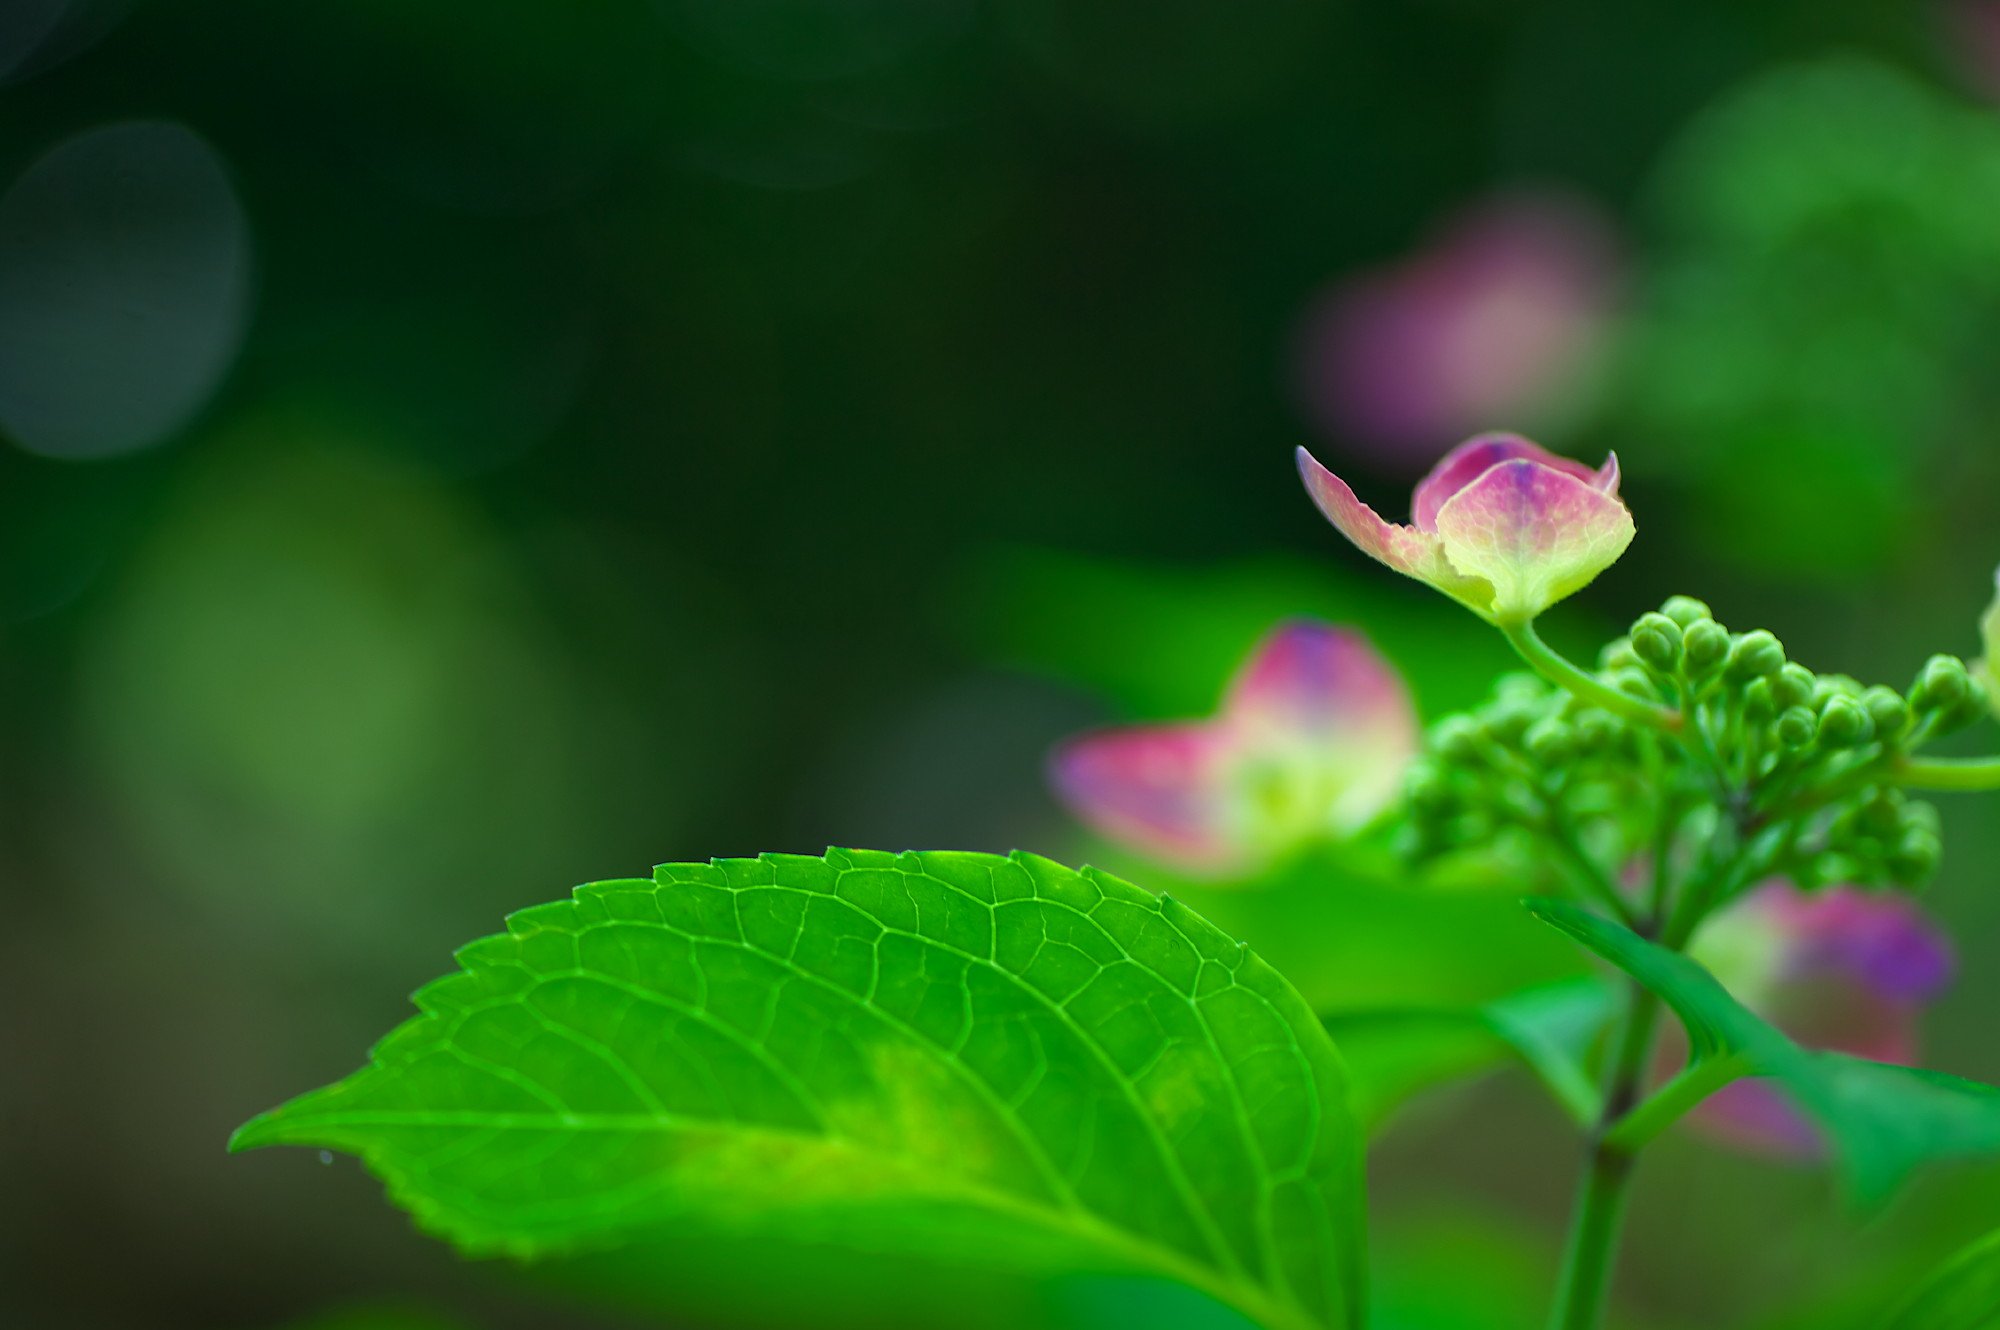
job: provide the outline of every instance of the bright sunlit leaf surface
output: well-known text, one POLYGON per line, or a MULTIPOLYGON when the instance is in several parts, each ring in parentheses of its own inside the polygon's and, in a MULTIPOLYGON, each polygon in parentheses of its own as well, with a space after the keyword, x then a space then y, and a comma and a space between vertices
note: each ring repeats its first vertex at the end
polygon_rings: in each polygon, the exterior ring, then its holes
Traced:
POLYGON ((1338 1054, 1302 999, 1272 968, 1184 907, 1093 870, 1073 871, 1029 855, 831 851, 824 858, 784 856, 661 866, 653 878, 586 884, 569 900, 512 915, 508 931, 460 951, 462 970, 419 991, 421 1014, 386 1037, 364 1070, 251 1121, 231 1148, 294 1143, 358 1153, 420 1224, 472 1253, 532 1256, 644 1239, 685 1224, 1045 1271, 1130 1271, 1184 1280, 1273 1327, 1359 1327, 1362 1274, 1360 1143, 1338 1054))
POLYGON ((2000 1153, 2000 1089, 1944 1074, 1803 1049, 1740 1004, 1699 962, 1646 941, 1629 930, 1567 902, 1539 899, 1528 902, 1533 913, 1636 979, 1668 1004, 1686 1027, 1694 1059, 1736 1058, 1748 1074, 1773 1077, 1832 1140, 1853 1196, 1865 1206, 1884 1202, 1915 1169, 1930 1161, 2000 1153))

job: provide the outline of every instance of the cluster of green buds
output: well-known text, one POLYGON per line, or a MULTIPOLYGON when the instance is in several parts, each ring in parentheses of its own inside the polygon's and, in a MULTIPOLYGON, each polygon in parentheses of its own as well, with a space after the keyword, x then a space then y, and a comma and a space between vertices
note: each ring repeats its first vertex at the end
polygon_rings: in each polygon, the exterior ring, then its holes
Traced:
POLYGON ((1731 634, 1700 601, 1676 595, 1604 650, 1588 690, 1556 688, 1531 675, 1508 676, 1485 706, 1437 724, 1409 778, 1407 848, 1421 858, 1470 851, 1500 851, 1520 861, 1558 866, 1601 902, 1650 932, 1687 933, 1706 915, 1765 876, 1785 875, 1807 889, 1836 882, 1914 887, 1934 874, 1941 856, 1937 820, 1931 805, 1906 797, 1898 783, 1915 748, 1984 715, 1982 691, 1958 658, 1937 655, 1925 664, 1907 694, 1791 663, 1778 639, 1764 630, 1731 634))

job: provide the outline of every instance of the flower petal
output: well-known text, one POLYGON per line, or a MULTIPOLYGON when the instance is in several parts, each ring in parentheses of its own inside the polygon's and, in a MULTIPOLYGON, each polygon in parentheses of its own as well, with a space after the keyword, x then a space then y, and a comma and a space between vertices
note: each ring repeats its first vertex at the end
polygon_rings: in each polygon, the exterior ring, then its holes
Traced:
POLYGON ((1079 819, 1101 834, 1158 859, 1203 871, 1225 870, 1239 858, 1239 847, 1230 834, 1226 787, 1222 781, 1229 740, 1221 727, 1206 722, 1107 729, 1078 737, 1060 746, 1051 757, 1049 778, 1058 795, 1079 819))
POLYGON ((1224 703, 1223 723, 1232 735, 1239 775, 1245 763, 1284 761, 1317 806, 1310 814, 1320 832, 1351 833, 1374 817, 1396 797, 1419 742, 1417 716, 1403 679, 1360 633, 1303 618, 1286 623, 1268 635, 1233 680, 1224 703))
POLYGON ((1525 622, 1585 585, 1622 555, 1635 534, 1632 518, 1622 502, 1572 474, 1530 459, 1515 459, 1496 464, 1445 503, 1435 518, 1445 557, 1458 573, 1488 581, 1495 591, 1488 616, 1502 622, 1525 622))
POLYGON ((1852 981, 1883 1001, 1925 1003, 1935 999, 1952 978, 1956 959, 1948 938, 1909 897, 1836 885, 1808 895, 1791 889, 1770 898, 1778 926, 1791 937, 1780 982, 1836 978, 1852 981))
POLYGON ((1591 479, 1594 488, 1611 497, 1617 498, 1621 481, 1621 473, 1619 463, 1615 452, 1609 452, 1605 463, 1598 470, 1591 479))
POLYGON ((1825 1155, 1825 1143, 1818 1129, 1765 1078, 1749 1078, 1727 1084, 1698 1105, 1687 1121, 1705 1134, 1751 1153, 1794 1159, 1812 1159, 1825 1155))
MULTIPOLYGON (((1437 514, 1444 504, 1493 466, 1503 462, 1524 459, 1542 463, 1601 489, 1599 473, 1581 463, 1550 453, 1530 440, 1512 433, 1498 432, 1479 435, 1453 448, 1417 485, 1413 494, 1412 525, 1422 532, 1435 532, 1437 514)), ((1612 471, 1615 495, 1616 461, 1607 464, 1612 471)))
MULTIPOLYGON (((1764 884, 1704 928, 1693 951, 1741 1001, 1804 1046, 1909 1066, 1918 1057, 1918 1016, 1922 1005, 1936 997, 1956 968, 1949 939, 1909 897, 1834 885, 1808 894, 1782 878, 1764 884)), ((1768 1153, 1805 1157, 1822 1152, 1819 1133, 1765 1082, 1736 1082, 1699 1106, 1690 1121, 1731 1143, 1768 1153)))
POLYGON ((1989 705, 2000 714, 2000 570, 1995 571, 1995 597, 1979 621, 1984 655, 1973 666, 1985 688, 1989 705))
POLYGON ((1365 553, 1397 571, 1427 583, 1489 617, 1494 590, 1482 577, 1464 575, 1449 564, 1437 536, 1409 527, 1388 523, 1355 496, 1351 488, 1314 459, 1303 447, 1296 454, 1301 477, 1318 508, 1337 529, 1365 553))

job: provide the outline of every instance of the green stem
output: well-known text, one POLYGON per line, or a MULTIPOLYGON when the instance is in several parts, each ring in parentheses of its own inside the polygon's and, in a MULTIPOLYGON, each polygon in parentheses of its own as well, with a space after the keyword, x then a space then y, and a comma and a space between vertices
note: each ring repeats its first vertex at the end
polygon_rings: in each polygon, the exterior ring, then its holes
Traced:
POLYGON ((1546 679, 1592 705, 1616 715, 1668 732, 1678 732, 1683 725, 1682 713, 1623 693, 1584 671, 1554 651, 1536 634, 1532 621, 1513 624, 1501 623, 1501 630, 1524 660, 1546 679))
POLYGON ((1633 1155, 1708 1096, 1745 1074, 1745 1066, 1734 1057, 1713 1055, 1692 1064, 1624 1117, 1606 1134, 1605 1145, 1633 1155))
POLYGON ((1549 1324, 1551 1330, 1597 1330, 1602 1321, 1624 1215, 1626 1194, 1635 1161, 1634 1154, 1615 1139, 1614 1125, 1631 1110, 1641 1090, 1660 1013, 1660 999, 1635 983, 1610 1073, 1603 1114, 1591 1141, 1573 1215, 1556 1297, 1549 1324))
POLYGON ((1676 793, 1663 779, 1656 751, 1648 761, 1649 773, 1656 787, 1662 790, 1659 807, 1659 818, 1652 855, 1647 916, 1656 931, 1665 921, 1671 890, 1672 851, 1680 823, 1681 810, 1676 793))
POLYGON ((1891 767, 1890 776, 1897 784, 1907 787, 1946 791, 1978 791, 2000 789, 2000 756, 1971 759, 1925 759, 1905 758, 1891 767))
POLYGON ((1583 848, 1574 830, 1554 809, 1543 826, 1545 839, 1572 865, 1587 891, 1605 908, 1629 928, 1637 926, 1638 920, 1630 904, 1621 893, 1616 884, 1583 848))
POLYGON ((1626 1192, 1635 1159, 1630 1154, 1599 1149, 1592 1153, 1579 1190, 1556 1303, 1549 1319, 1550 1330, 1596 1330, 1601 1325, 1606 1297, 1624 1215, 1626 1192))

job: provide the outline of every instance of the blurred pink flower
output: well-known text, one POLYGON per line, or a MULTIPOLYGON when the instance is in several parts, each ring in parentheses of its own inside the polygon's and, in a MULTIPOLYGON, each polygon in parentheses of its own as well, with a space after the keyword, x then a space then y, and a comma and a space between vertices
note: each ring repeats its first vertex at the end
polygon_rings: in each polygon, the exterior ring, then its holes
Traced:
POLYGON ((1418 252, 1397 264, 1362 274, 1334 286, 1306 316, 1299 341, 1298 386, 1310 418, 1331 438, 1391 459, 1424 455, 1496 419, 1535 424, 1583 383, 1601 353, 1615 303, 1619 265, 1614 231, 1594 209, 1570 196, 1523 192, 1490 198, 1457 214, 1418 252))
POLYGON ((1528 440, 1512 434, 1488 434, 1470 440, 1449 453, 1414 489, 1411 526, 1387 523, 1302 447, 1296 454, 1302 478, 1320 511, 1360 549, 1384 564, 1450 595, 1493 623, 1522 624, 1585 585, 1621 555, 1635 534, 1631 515, 1618 496, 1619 472, 1615 454, 1599 470, 1553 455, 1528 440))
POLYGON ((1941 7, 1944 33, 1960 65, 1982 94, 1991 99, 2000 99, 2000 0, 1947 0, 1941 7))
POLYGON ((1353 834, 1394 800, 1418 743, 1418 721, 1403 680, 1358 632, 1303 618, 1285 623, 1267 635, 1230 682, 1218 714, 1209 720, 1112 728, 1079 736, 1058 747, 1051 760, 1051 783, 1070 809, 1089 827, 1154 859, 1205 876, 1223 876, 1248 870, 1316 838, 1353 834))
MULTIPOLYGON (((1704 927, 1690 953, 1709 967, 1739 1001, 1808 1048, 1838 1051, 1877 1061, 1910 1066, 1918 1056, 1918 1015, 1948 984, 1956 964, 1947 935, 1907 896, 1840 885, 1806 893, 1785 880, 1765 883, 1704 927)), ((1794 1156, 1816 1155, 1822 1146, 1816 1129, 1765 1080, 1749 1079, 1733 1082, 1701 1104, 1688 1120, 1709 1134, 1754 1150, 1794 1156)))

